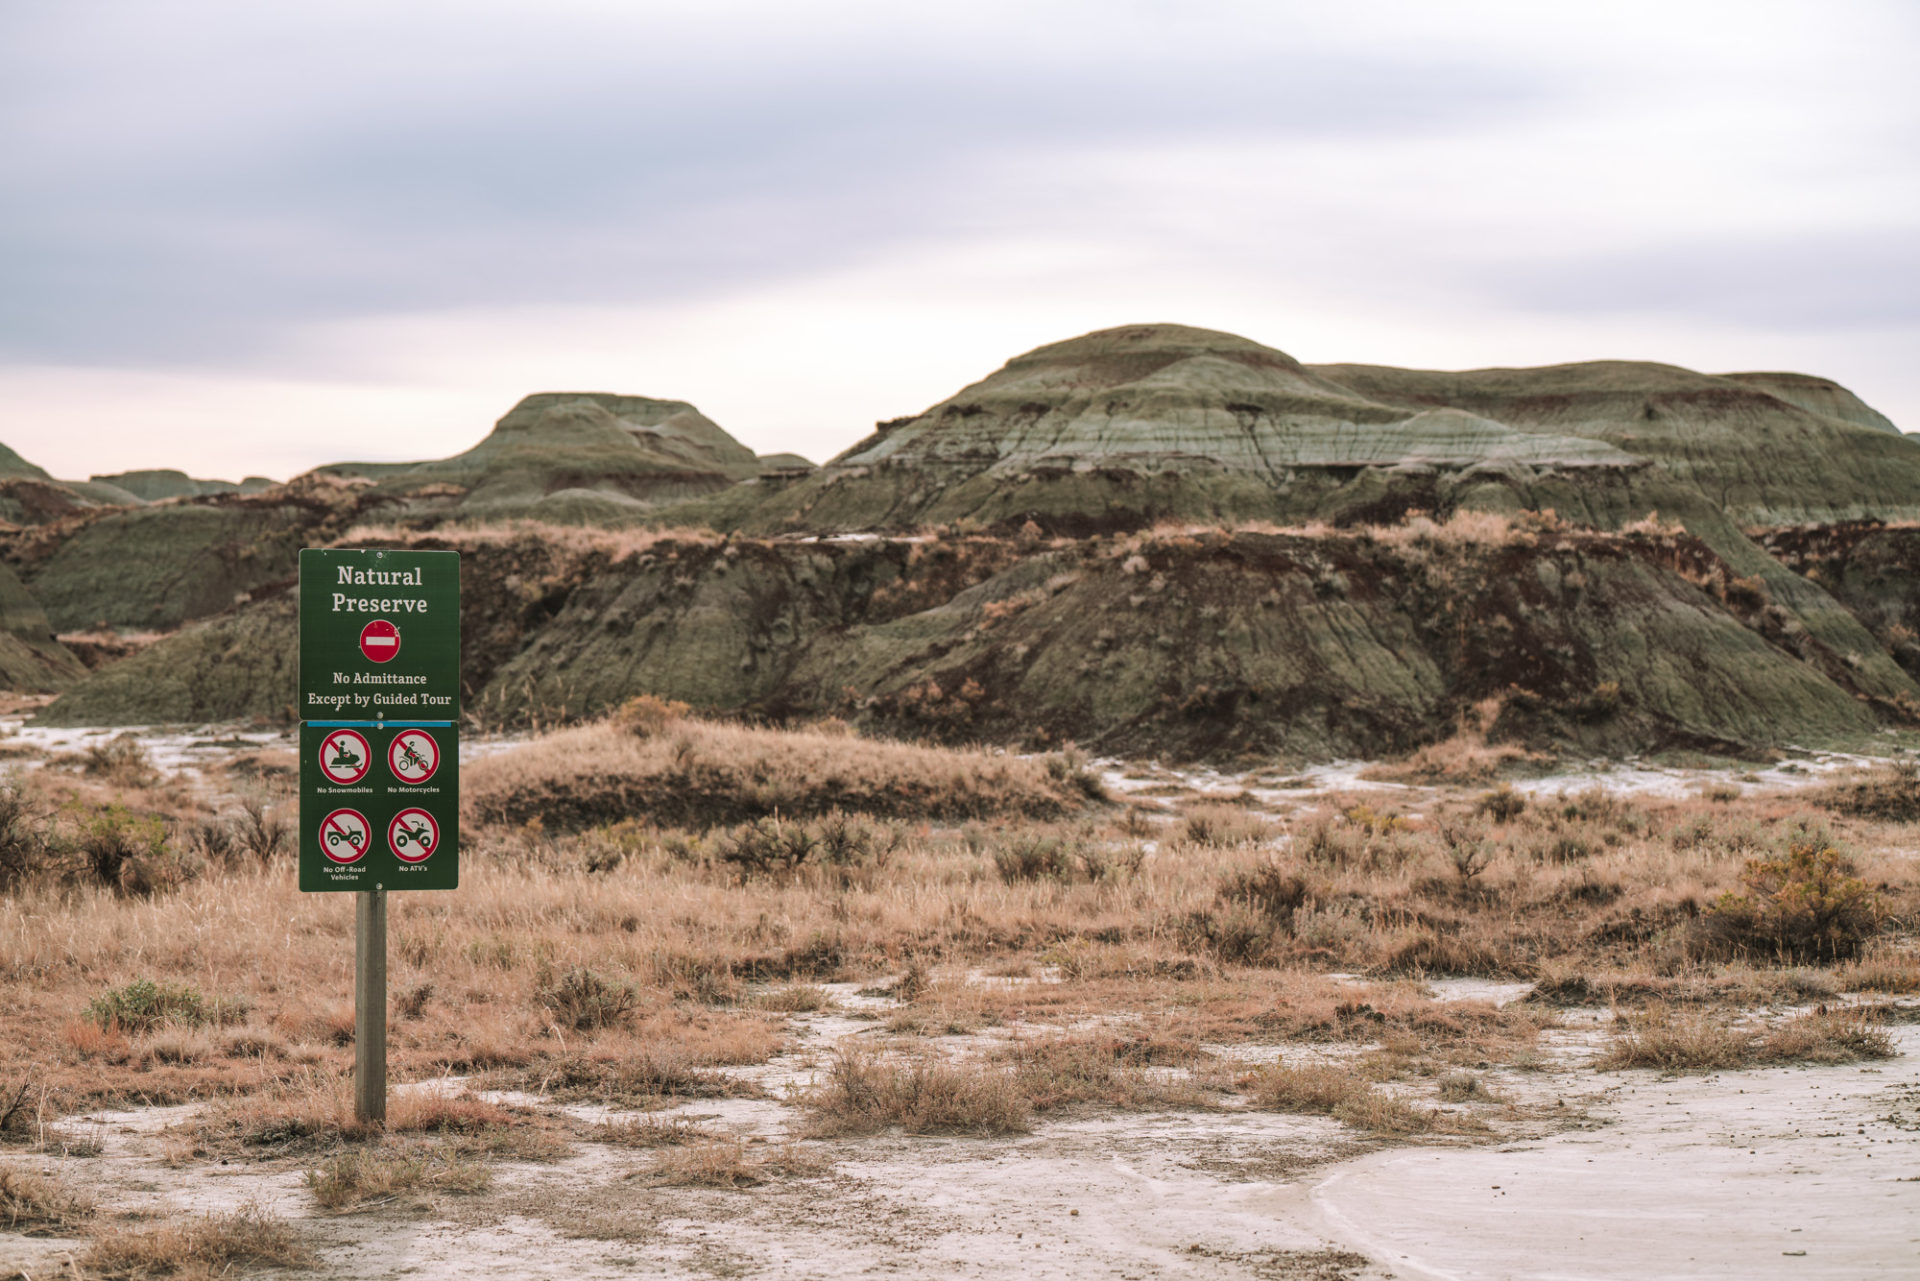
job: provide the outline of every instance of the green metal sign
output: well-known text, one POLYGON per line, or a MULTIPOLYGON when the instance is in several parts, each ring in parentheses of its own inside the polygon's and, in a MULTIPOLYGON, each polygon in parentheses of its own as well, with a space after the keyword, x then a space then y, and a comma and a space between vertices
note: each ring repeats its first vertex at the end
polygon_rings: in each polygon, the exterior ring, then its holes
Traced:
POLYGON ((300 556, 299 716, 303 720, 458 720, 460 715, 459 555, 450 551, 303 549, 300 556))
POLYGON ((459 559, 457 553, 432 551, 303 549, 300 562, 300 888, 307 892, 457 888, 458 882, 459 559))
POLYGON ((306 891, 452 889, 458 886, 458 728, 450 725, 308 723, 300 731, 300 889, 306 891))

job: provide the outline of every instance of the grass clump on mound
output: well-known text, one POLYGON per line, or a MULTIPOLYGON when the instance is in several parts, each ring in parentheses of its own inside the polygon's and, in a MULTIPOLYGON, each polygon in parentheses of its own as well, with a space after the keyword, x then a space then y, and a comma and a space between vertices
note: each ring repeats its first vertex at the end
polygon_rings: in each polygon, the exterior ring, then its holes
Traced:
POLYGON ((837 1052, 825 1082, 802 1100, 812 1113, 811 1132, 818 1137, 872 1134, 897 1126, 907 1133, 949 1132, 986 1135, 1023 1132, 1029 1128, 1030 1104, 1016 1082, 1014 1073, 1004 1068, 973 1064, 956 1064, 932 1057, 918 1057, 905 1062, 888 1061, 873 1052, 848 1046, 837 1052))
POLYGON ((1887 1033, 1873 1024, 1874 1010, 1856 1007, 1832 1012, 1823 1006, 1769 1030, 1739 1028, 1709 1012, 1682 1014, 1658 1004, 1636 1019, 1625 1021, 1612 1046, 1594 1065, 1603 1071, 1645 1067, 1667 1073, 1703 1072, 1799 1063, 1840 1064, 1891 1057, 1898 1053, 1887 1033))
POLYGON ((811 730, 780 731, 703 721, 678 715, 628 714, 624 710, 607 720, 549 735, 517 750, 474 763, 467 773, 466 792, 474 817, 484 822, 520 825, 536 819, 550 829, 572 830, 642 815, 656 824, 696 827, 749 822, 771 815, 807 819, 837 810, 885 817, 955 820, 1001 816, 1052 817, 1084 804, 1089 793, 1073 767, 1062 768, 1050 758, 1020 758, 981 751, 925 747, 811 730))
POLYGON ((312 1255, 286 1223, 254 1205, 230 1214, 201 1216, 152 1228, 103 1234, 79 1261, 82 1275, 113 1281, 162 1275, 192 1278, 232 1275, 238 1269, 299 1266, 311 1263, 312 1255))

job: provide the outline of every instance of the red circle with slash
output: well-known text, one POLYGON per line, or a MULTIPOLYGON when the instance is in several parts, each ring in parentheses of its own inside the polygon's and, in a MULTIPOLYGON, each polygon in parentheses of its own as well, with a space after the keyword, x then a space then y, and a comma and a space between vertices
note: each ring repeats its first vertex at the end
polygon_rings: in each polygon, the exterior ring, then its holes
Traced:
POLYGON ((390 768, 394 775, 405 783, 417 785, 427 782, 435 775, 440 761, 440 752, 437 742, 429 732, 416 729, 407 729, 396 735, 388 750, 390 768))
POLYGON ((437 848, 440 838, 437 820, 424 809, 410 808, 400 811, 390 823, 388 831, 389 847, 396 857, 407 863, 423 863, 437 848))
POLYGON ((367 740, 363 735, 351 729, 335 729, 325 735, 320 743, 319 763, 325 777, 334 784, 343 786, 357 783, 365 777, 371 766, 371 750, 367 740))
POLYGON ((323 818, 319 831, 321 850, 329 860, 341 864, 355 863, 365 855, 370 845, 370 823, 364 815, 351 808, 335 809, 323 818))
POLYGON ((371 663, 382 664, 388 662, 398 656, 401 640, 399 631, 395 624, 386 619, 377 619, 368 623, 360 633, 359 646, 362 653, 371 663))

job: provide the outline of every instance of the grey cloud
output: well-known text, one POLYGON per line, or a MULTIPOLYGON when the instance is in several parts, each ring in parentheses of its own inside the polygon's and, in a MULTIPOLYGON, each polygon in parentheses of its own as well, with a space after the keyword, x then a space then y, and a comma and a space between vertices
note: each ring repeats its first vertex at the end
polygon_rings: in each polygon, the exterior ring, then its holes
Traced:
POLYGON ((1048 52, 1057 29, 1008 47, 877 40, 785 61, 778 39, 742 29, 732 49, 699 40, 678 48, 621 49, 616 28, 597 47, 591 26, 530 34, 524 62, 471 58, 451 33, 443 63, 427 28, 394 31, 395 47, 364 56, 337 33, 309 48, 289 29, 257 49, 230 31, 182 66, 141 63, 118 44, 56 81, 24 61, 81 43, 42 13, 32 33, 0 23, 1 127, 20 144, 0 183, 0 354, 72 361, 224 361, 271 353, 293 327, 312 320, 483 304, 668 301, 767 277, 853 263, 883 247, 977 230, 1046 226, 1063 193, 1002 160, 1102 145, 1235 137, 1373 137, 1462 128, 1551 101, 1554 92, 1524 71, 1289 41, 1284 26, 1251 43, 1170 27, 1167 41, 1102 42, 1097 31, 1048 52), (226 65, 246 55, 280 60, 284 93, 267 70, 226 65), (420 55, 416 74, 396 50, 420 55))
POLYGON ((1550 312, 1658 314, 1785 331, 1897 327, 1920 324, 1920 236, 1914 228, 1851 235, 1813 234, 1764 240, 1745 238, 1709 242, 1685 241, 1637 251, 1586 255, 1539 264, 1493 264, 1476 273, 1478 282, 1502 302, 1550 312))

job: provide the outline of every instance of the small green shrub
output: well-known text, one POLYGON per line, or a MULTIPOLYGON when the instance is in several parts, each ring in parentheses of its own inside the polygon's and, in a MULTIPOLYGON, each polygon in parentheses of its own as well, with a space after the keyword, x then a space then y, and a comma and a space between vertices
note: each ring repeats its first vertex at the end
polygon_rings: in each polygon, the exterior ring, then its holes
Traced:
POLYGON ((1882 915, 1876 894, 1841 852, 1825 841, 1803 840, 1793 842, 1783 858, 1749 860, 1741 874, 1742 891, 1725 893, 1709 911, 1709 928, 1738 950, 1772 954, 1783 959, 1821 961, 1851 959, 1877 930, 1882 915))
POLYGON ((806 824, 771 816, 737 826, 720 835, 714 844, 718 858, 733 868, 742 881, 758 877, 789 876, 817 852, 822 844, 818 831, 806 824))
POLYGON ((1475 807, 1476 815, 1501 823, 1510 822, 1525 812, 1528 802, 1524 795, 1514 790, 1511 784, 1503 784, 1498 788, 1484 793, 1479 797, 1475 807))
POLYGON ((158 818, 137 816, 124 806, 110 804, 84 816, 80 823, 79 848, 88 868, 102 885, 119 886, 130 872, 144 866, 157 867, 170 862, 165 824, 158 818))
POLYGON ((551 1013, 556 1022, 574 1030, 588 1030, 610 1026, 626 1021, 631 1015, 635 1000, 634 988, 629 984, 609 980, 586 968, 575 967, 540 985, 535 996, 538 1002, 551 1013))
POLYGON ((1045 880, 1069 882, 1081 875, 1083 867, 1079 854, 1079 843, 1070 836, 1051 834, 1032 834, 1016 837, 1008 844, 994 850, 993 861, 1000 879, 1008 884, 1045 880))
POLYGON ((128 1032, 143 1033, 165 1024, 198 1026, 215 1021, 216 1012, 198 991, 190 987, 157 984, 150 980, 142 979, 109 991, 94 999, 85 1009, 85 1016, 107 1030, 116 1025, 128 1032))

